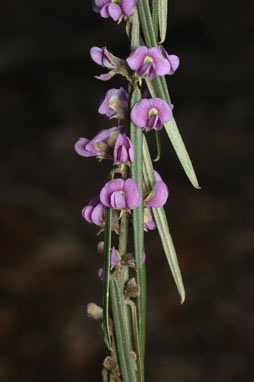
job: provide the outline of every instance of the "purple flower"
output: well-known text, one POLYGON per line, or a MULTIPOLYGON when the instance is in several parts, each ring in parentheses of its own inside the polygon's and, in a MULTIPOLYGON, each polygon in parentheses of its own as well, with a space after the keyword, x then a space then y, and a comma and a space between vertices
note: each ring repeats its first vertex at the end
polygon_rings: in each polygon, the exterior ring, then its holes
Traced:
POLYGON ((131 112, 131 119, 133 123, 137 126, 144 128, 148 131, 152 129, 161 130, 163 126, 163 124, 167 122, 172 119, 172 111, 169 105, 163 100, 159 98, 152 98, 148 99, 143 99, 139 102, 134 105, 131 112))
POLYGON ((102 189, 100 193, 100 200, 105 206, 110 207, 117 209, 131 209, 129 210, 136 208, 140 204, 141 200, 141 196, 139 188, 136 182, 132 178, 128 178, 125 182, 122 178, 117 178, 106 183, 102 189))
POLYGON ((179 65, 180 61, 178 56, 174 55, 169 55, 166 51, 162 45, 159 45, 158 47, 162 56, 169 62, 170 66, 170 68, 167 74, 172 76, 177 69, 179 65))
POLYGON ((98 112, 107 116, 111 118, 124 119, 126 115, 126 113, 128 109, 128 94, 125 89, 121 87, 120 89, 111 89, 106 93, 105 97, 101 102, 98 112))
MULTIPOLYGON (((136 260, 134 258, 129 260, 128 259, 128 263, 131 267, 132 266, 136 264, 136 260)), ((146 254, 144 251, 142 254, 142 263, 143 265, 146 259, 146 254)))
POLYGON ((112 158, 112 151, 118 134, 124 132, 125 128, 122 126, 117 126, 119 127, 114 127, 110 129, 102 130, 92 139, 90 140, 86 138, 79 138, 75 145, 75 150, 80 156, 87 157, 96 156, 100 158, 112 158))
POLYGON ((96 47, 92 47, 90 51, 90 53, 92 60, 101 66, 109 69, 111 70, 107 73, 99 75, 101 76, 96 76, 96 78, 101 80, 106 81, 110 79, 116 74, 118 73, 129 79, 131 74, 130 71, 129 67, 126 62, 125 60, 119 59, 121 58, 115 56, 106 49, 106 47, 102 48, 96 47))
POLYGON ((106 18, 111 17, 114 21, 118 21, 121 16, 130 16, 133 12, 135 8, 137 0, 94 0, 93 3, 93 10, 98 13, 104 18, 106 18))
POLYGON ((154 170, 155 179, 155 183, 152 196, 151 198, 148 197, 145 201, 145 206, 156 208, 162 207, 166 202, 168 197, 168 189, 166 185, 162 180, 159 174, 155 171, 154 170))
POLYGON ((113 156, 114 160, 114 164, 121 163, 129 162, 132 163, 134 162, 134 152, 133 147, 131 141, 126 135, 127 134, 119 134, 116 140, 116 142, 114 148, 113 156))
POLYGON ((144 210, 144 229, 149 230, 153 230, 157 229, 157 225, 155 220, 154 215, 151 208, 149 207, 145 207, 144 210))
POLYGON ((99 196, 96 196, 89 202, 87 206, 83 208, 82 213, 83 218, 90 223, 94 223, 98 226, 103 226, 104 222, 105 211, 105 207, 100 201, 100 200, 99 196))
POLYGON ((157 76, 162 76, 168 73, 170 69, 170 64, 167 59, 163 57, 159 48, 157 47, 148 48, 145 46, 141 46, 136 48, 126 60, 129 66, 132 70, 136 72, 142 77, 148 77, 153 80, 157 76))

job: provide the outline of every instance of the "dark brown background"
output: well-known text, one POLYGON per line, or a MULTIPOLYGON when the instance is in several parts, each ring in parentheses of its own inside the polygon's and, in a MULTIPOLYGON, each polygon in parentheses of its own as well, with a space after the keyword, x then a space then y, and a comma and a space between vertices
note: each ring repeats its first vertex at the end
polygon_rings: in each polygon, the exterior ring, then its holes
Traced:
MULTIPOLYGON (((119 77, 104 84, 93 77, 104 70, 91 61, 88 50, 94 45, 108 47, 113 53, 124 58, 129 55, 129 45, 122 26, 118 26, 111 20, 103 20, 91 10, 90 1, 68 0, 63 1, 49 0, 2 0, 0 9, 0 80, 1 172, 0 207, 1 242, 0 309, 0 382, 64 382, 99 381, 102 359, 107 354, 99 326, 85 315, 86 304, 91 301, 101 303, 101 284, 96 271, 103 261, 96 253, 96 228, 82 220, 80 211, 105 182, 109 163, 97 164, 97 160, 78 157, 72 149, 79 136, 91 137, 100 129, 112 126, 112 122, 97 114, 98 103, 109 87, 119 87, 125 83, 119 77)), ((165 46, 169 52, 179 55, 181 62, 179 70, 168 82, 177 120, 203 189, 198 192, 192 188, 185 176, 166 137, 163 141, 163 160, 156 166, 169 186, 170 194, 166 208, 180 263, 187 293, 186 303, 181 307, 156 231, 146 235, 148 287, 147 382, 227 382, 252 380, 254 315, 253 310, 253 186, 251 153, 253 133, 251 122, 251 31, 250 11, 247 1, 218 1, 170 1, 168 38, 165 46)))

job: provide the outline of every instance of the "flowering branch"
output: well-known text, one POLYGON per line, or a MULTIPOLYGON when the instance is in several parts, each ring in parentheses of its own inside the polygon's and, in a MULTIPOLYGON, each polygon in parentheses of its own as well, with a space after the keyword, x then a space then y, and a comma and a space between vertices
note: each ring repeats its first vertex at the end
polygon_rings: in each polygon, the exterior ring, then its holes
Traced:
POLYGON ((179 265, 163 207, 168 197, 168 188, 158 173, 154 169, 145 135, 155 130, 157 149, 156 162, 160 159, 161 146, 160 133, 164 127, 186 173, 195 188, 199 188, 197 180, 189 157, 173 117, 173 109, 166 84, 165 75, 173 75, 179 65, 179 59, 176 55, 168 54, 161 44, 165 40, 167 23, 167 0, 93 0, 93 9, 104 18, 111 18, 119 23, 126 20, 126 31, 131 43, 131 53, 126 60, 116 57, 105 48, 93 47, 90 52, 93 61, 109 71, 96 77, 100 80, 106 81, 119 74, 128 81, 128 92, 123 88, 108 90, 97 112, 117 121, 117 126, 99 132, 91 139, 81 137, 75 145, 76 152, 83 157, 96 157, 101 161, 105 159, 111 160, 114 166, 108 175, 108 179, 98 195, 94 197, 82 211, 82 215, 86 221, 100 227, 99 233, 104 232, 104 242, 98 244, 98 251, 104 255, 103 266, 98 272, 103 284, 103 310, 94 304, 88 304, 88 314, 102 323, 105 343, 111 353, 103 362, 102 381, 144 382, 145 378, 144 368, 145 348, 146 284, 144 231, 158 229, 166 257, 181 298, 184 302, 185 293, 179 265), (133 230, 134 244, 130 243, 128 235, 130 229, 133 230), (112 246, 112 231, 117 239, 116 247, 112 246))

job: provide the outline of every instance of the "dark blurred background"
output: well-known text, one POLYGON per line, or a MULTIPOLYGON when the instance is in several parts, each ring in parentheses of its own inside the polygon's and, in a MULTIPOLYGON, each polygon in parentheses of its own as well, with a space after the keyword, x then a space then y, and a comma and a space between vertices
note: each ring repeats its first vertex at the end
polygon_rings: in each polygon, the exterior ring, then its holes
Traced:
MULTIPOLYGON (((100 381, 101 364, 107 353, 99 326, 85 315, 86 304, 92 301, 101 304, 101 282, 96 275, 103 259, 96 253, 97 229, 81 219, 81 210, 104 184, 111 163, 98 164, 94 158, 84 159, 74 154, 73 145, 80 136, 91 138, 100 129, 111 127, 113 123, 97 113, 99 102, 108 88, 125 86, 124 80, 118 77, 104 84, 93 77, 105 71, 90 60, 89 49, 93 46, 106 46, 116 55, 124 58, 129 55, 129 44, 122 26, 91 12, 91 1, 69 0, 60 1, 52 0, 2 0, 0 7, 0 82, 1 170, 0 208, 1 242, 0 305, 0 382, 67 382, 100 381)), ((198 191, 192 188, 179 164, 168 140, 164 136, 162 160, 156 166, 169 187, 170 193, 166 209, 187 292, 186 302, 180 307, 179 298, 156 232, 146 234, 148 285, 147 382, 227 382, 252 380, 254 312, 253 301, 254 287, 252 270, 253 262, 253 186, 251 153, 253 133, 251 122, 251 71, 253 67, 251 37, 252 28, 251 13, 247 1, 173 1, 169 2, 169 27, 165 49, 180 56, 181 64, 174 77, 167 78, 177 121, 196 170, 202 189, 198 191)), ((154 153, 153 132, 148 139, 154 153)))

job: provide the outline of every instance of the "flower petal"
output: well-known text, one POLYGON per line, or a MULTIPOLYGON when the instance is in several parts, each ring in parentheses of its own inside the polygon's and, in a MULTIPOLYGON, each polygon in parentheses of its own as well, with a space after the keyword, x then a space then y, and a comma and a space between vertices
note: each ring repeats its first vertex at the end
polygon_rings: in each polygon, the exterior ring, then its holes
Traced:
POLYGON ((143 64, 145 57, 147 56, 148 48, 144 46, 139 46, 141 47, 136 48, 126 60, 130 68, 135 71, 138 71, 143 64))
POLYGON ((121 0, 121 7, 125 16, 127 16, 131 15, 134 11, 136 4, 137 0, 121 0))
POLYGON ((79 139, 75 144, 74 148, 77 154, 84 157, 89 157, 98 155, 96 150, 91 151, 87 149, 87 145, 90 141, 89 139, 85 138, 79 138, 79 139))
POLYGON ((108 12, 110 16, 114 21, 118 21, 121 15, 122 15, 122 11, 121 7, 117 4, 115 3, 111 3, 108 7, 108 12))
POLYGON ((131 115, 130 116, 132 121, 136 126, 141 127, 146 127, 149 111, 151 107, 150 104, 149 99, 144 99, 139 102, 135 104, 131 111, 131 115))
POLYGON ((163 181, 157 181, 154 187, 154 194, 152 198, 148 201, 145 202, 145 205, 148 206, 156 208, 162 207, 166 202, 168 197, 168 189, 166 185, 163 181))
POLYGON ((115 266, 119 264, 119 261, 116 255, 115 249, 113 245, 111 252, 110 259, 110 264, 113 266, 115 266))
POLYGON ((105 184, 100 193, 100 200, 105 206, 110 207, 111 205, 111 199, 110 199, 113 192, 118 191, 122 191, 124 186, 124 180, 119 178, 110 181, 105 184))
POLYGON ((152 98, 148 100, 151 108, 155 108, 157 109, 162 123, 165 123, 172 119, 172 111, 170 107, 167 103, 167 102, 159 98, 152 98))
POLYGON ((98 64, 98 65, 103 66, 103 49, 102 49, 98 47, 92 47, 90 50, 90 55, 93 61, 98 64))
POLYGON ((87 206, 83 208, 82 211, 82 215, 84 219, 90 223, 93 223, 91 216, 92 212, 93 212, 94 208, 93 206, 87 206))
POLYGON ((141 196, 139 188, 136 182, 131 178, 130 178, 126 180, 124 186, 125 197, 127 206, 129 209, 133 209, 135 208, 140 204, 141 200, 141 196))
POLYGON ((94 208, 92 212, 91 217, 92 222, 98 226, 102 226, 104 222, 104 219, 105 207, 100 201, 94 208))
POLYGON ((111 194, 110 201, 112 208, 118 209, 122 209, 126 208, 126 202, 124 197, 121 193, 120 191, 115 191, 111 194))

